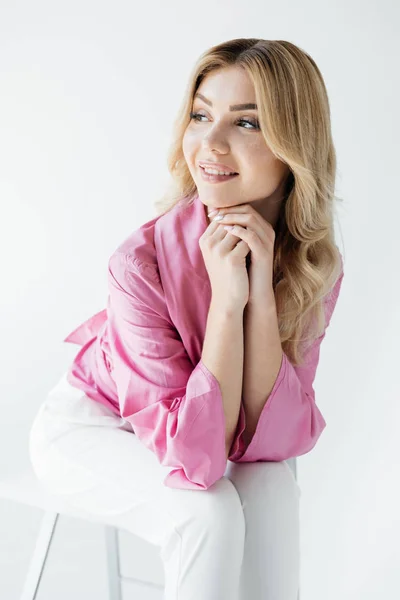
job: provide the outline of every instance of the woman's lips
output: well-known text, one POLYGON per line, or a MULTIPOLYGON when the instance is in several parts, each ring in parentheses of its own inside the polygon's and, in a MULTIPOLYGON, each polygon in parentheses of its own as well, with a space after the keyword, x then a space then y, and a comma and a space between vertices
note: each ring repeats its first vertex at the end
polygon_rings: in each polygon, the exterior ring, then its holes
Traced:
POLYGON ((200 167, 201 171, 201 175, 203 180, 210 183, 216 183, 225 182, 233 179, 238 176, 238 172, 233 175, 223 175, 207 174, 205 171, 204 167, 200 167))

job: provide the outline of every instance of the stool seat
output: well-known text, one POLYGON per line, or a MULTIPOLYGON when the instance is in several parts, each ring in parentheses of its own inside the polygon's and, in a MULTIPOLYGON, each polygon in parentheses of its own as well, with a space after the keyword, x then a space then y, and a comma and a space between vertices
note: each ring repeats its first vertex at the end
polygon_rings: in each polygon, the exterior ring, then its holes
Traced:
POLYGON ((0 480, 0 497, 22 504, 43 509, 44 513, 26 578, 20 600, 36 600, 44 569, 55 531, 59 515, 66 515, 97 523, 103 524, 105 536, 105 546, 107 559, 109 600, 122 600, 122 589, 121 585, 123 581, 129 581, 147 587, 162 589, 159 585, 144 581, 122 576, 120 568, 118 533, 118 529, 107 522, 107 518, 96 516, 90 513, 70 506, 67 501, 68 497, 59 497, 51 493, 37 478, 31 466, 21 471, 7 476, 0 480))
POLYGON ((0 481, 0 498, 8 499, 16 502, 54 512, 88 520, 96 520, 91 513, 69 506, 67 501, 62 497, 55 496, 43 486, 43 485, 37 478, 32 468, 28 468, 21 472, 8 477, 0 481))

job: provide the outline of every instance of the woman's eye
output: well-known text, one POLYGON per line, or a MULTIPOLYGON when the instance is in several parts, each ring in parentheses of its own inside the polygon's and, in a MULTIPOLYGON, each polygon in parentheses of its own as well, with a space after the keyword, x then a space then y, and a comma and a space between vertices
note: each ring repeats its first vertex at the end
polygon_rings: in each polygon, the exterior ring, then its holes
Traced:
MULTIPOLYGON (((259 124, 258 120, 252 121, 253 120, 239 119, 235 122, 237 123, 245 123, 252 126, 250 128, 246 127, 243 128, 247 129, 259 129, 259 124)), ((190 119, 199 122, 204 122, 199 120, 199 118, 204 117, 206 118, 206 116, 202 114, 198 113, 192 112, 190 114, 190 119)))

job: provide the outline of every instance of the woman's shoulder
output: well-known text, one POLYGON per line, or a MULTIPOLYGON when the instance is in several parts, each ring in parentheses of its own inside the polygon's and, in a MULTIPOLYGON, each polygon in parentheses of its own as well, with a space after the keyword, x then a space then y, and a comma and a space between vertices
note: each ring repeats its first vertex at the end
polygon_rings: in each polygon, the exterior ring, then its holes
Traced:
POLYGON ((141 263, 151 265, 157 266, 157 260, 154 240, 155 224, 160 217, 157 216, 143 224, 131 232, 117 247, 112 254, 111 258, 115 255, 123 255, 128 259, 134 263, 140 265, 141 263))

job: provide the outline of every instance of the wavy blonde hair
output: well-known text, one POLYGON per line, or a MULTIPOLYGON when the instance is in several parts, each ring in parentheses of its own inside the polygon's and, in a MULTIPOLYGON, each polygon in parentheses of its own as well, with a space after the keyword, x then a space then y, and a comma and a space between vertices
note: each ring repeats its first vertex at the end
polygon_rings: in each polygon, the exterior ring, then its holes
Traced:
POLYGON ((325 305, 342 270, 342 259, 334 238, 334 198, 339 199, 334 194, 336 171, 336 155, 332 138, 329 101, 322 75, 315 62, 307 53, 288 41, 240 38, 227 41, 209 49, 202 54, 193 68, 180 109, 174 123, 173 139, 169 149, 167 161, 172 183, 166 193, 155 204, 157 215, 164 214, 180 201, 191 205, 197 194, 197 189, 185 160, 182 147, 183 136, 189 123, 194 95, 203 79, 212 71, 235 65, 246 71, 254 85, 261 131, 268 146, 275 156, 288 165, 290 170, 275 232, 273 282, 282 347, 294 366, 302 366, 307 342, 312 342, 323 334, 326 327, 325 305))

